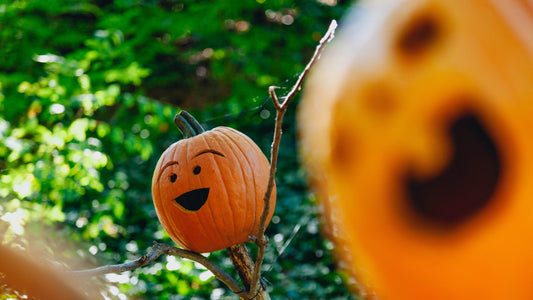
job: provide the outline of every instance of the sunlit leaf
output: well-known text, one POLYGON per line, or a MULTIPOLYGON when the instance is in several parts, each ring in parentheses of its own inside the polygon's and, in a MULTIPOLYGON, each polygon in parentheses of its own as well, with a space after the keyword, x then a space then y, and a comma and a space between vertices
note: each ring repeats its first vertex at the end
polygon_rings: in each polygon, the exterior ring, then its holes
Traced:
POLYGON ((89 122, 89 120, 85 118, 81 118, 76 120, 69 126, 68 133, 70 137, 75 139, 79 141, 84 141, 86 138, 86 132, 88 128, 89 122))

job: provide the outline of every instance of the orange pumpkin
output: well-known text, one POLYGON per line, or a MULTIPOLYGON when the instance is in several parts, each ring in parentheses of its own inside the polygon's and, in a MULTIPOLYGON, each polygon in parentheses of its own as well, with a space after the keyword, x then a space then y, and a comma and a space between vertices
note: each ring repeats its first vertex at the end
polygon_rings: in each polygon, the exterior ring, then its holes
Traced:
MULTIPOLYGON (((163 152, 156 166, 152 181, 152 195, 158 217, 163 227, 174 241, 183 248, 202 253, 215 251, 250 240, 249 236, 256 234, 260 217, 263 210, 263 199, 267 185, 269 173, 269 162, 260 149, 251 139, 239 131, 226 127, 218 127, 205 132, 198 122, 183 110, 175 119, 175 123, 183 133, 185 138, 173 144, 163 152)), ((267 225, 273 215, 276 191, 274 186, 267 225)))
POLYGON ((533 299, 533 134, 533 5, 526 1, 499 1, 389 0, 360 2, 352 17, 314 69, 304 89, 304 97, 299 115, 302 141, 302 152, 315 186, 328 206, 340 249, 347 249, 342 255, 351 257, 353 273, 383 299, 533 299))

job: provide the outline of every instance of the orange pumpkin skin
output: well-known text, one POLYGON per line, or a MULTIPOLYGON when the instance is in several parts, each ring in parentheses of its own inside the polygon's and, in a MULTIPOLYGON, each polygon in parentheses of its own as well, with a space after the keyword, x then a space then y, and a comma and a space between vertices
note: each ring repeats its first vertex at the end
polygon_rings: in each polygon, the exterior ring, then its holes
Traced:
MULTIPOLYGON (((302 153, 315 187, 329 208, 340 249, 347 249, 340 255, 349 256, 353 273, 384 299, 533 299, 533 146, 533 45, 531 35, 533 29, 532 6, 525 1, 405 1, 360 1, 356 20, 339 33, 314 69, 304 89, 304 96, 299 113, 302 153), (435 204, 418 202, 420 187, 432 181, 441 185, 442 196, 453 190, 457 196, 435 204), (463 215, 446 205, 460 199, 467 201, 474 198, 463 195, 487 189, 487 198, 463 215), (476 120, 468 126, 481 130, 459 143, 459 134, 465 133, 464 120, 476 120), (467 159, 459 159, 461 144, 477 150, 465 155, 467 159), (486 163, 479 157, 492 155, 498 158, 486 163), (448 171, 448 177, 448 184, 440 181, 448 171), (469 173, 487 166, 494 169, 469 173), (481 184, 471 181, 472 176, 480 179, 481 184), (478 148, 469 142, 476 139, 478 148)), ((427 201, 440 198, 438 194, 430 194, 427 201)))
MULTIPOLYGON (((215 251, 250 240, 249 236, 256 234, 260 217, 263 210, 263 199, 267 185, 269 173, 269 162, 257 145, 245 135, 231 128, 225 127, 218 127, 195 136, 178 141, 165 150, 157 163, 152 180, 152 195, 158 217, 163 227, 174 241, 183 248, 202 253, 215 251), (180 205, 178 199, 185 201, 180 205)), ((267 221, 268 225, 273 214, 276 198, 275 186, 271 199, 271 208, 267 221)))

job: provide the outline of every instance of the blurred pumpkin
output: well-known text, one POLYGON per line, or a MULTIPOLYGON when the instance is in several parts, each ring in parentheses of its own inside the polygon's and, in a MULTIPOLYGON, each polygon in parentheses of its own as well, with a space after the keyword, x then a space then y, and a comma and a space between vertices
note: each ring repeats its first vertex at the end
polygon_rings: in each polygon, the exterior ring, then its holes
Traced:
MULTIPOLYGON (((152 195, 158 218, 170 237, 181 247, 197 252, 211 252, 250 240, 249 236, 256 234, 260 217, 263 210, 263 198, 267 187, 269 172, 269 162, 260 149, 251 139, 239 131, 226 127, 218 127, 205 132, 199 123, 187 112, 183 111, 175 117, 175 122, 186 138, 171 145, 161 156, 156 166, 152 181, 152 195)), ((271 210, 267 219, 267 225, 273 214, 276 198, 275 186, 271 199, 271 210)))
POLYGON ((526 1, 471 1, 389 0, 360 2, 330 48, 326 50, 307 82, 299 115, 302 151, 312 182, 326 205, 342 257, 350 261, 353 274, 382 299, 533 299, 533 134, 533 5, 526 1))

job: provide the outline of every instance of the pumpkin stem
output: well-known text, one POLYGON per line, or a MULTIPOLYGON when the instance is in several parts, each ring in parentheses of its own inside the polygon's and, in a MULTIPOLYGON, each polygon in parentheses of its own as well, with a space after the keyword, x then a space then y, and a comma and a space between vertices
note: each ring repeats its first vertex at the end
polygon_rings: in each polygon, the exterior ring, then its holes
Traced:
POLYGON ((201 125, 193 116, 186 111, 182 110, 179 114, 183 116, 194 129, 197 135, 202 133, 206 131, 204 129, 201 125))
POLYGON ((201 134, 205 131, 198 121, 191 115, 183 109, 180 113, 175 115, 174 122, 175 124, 182 133, 185 138, 189 138, 201 134))

